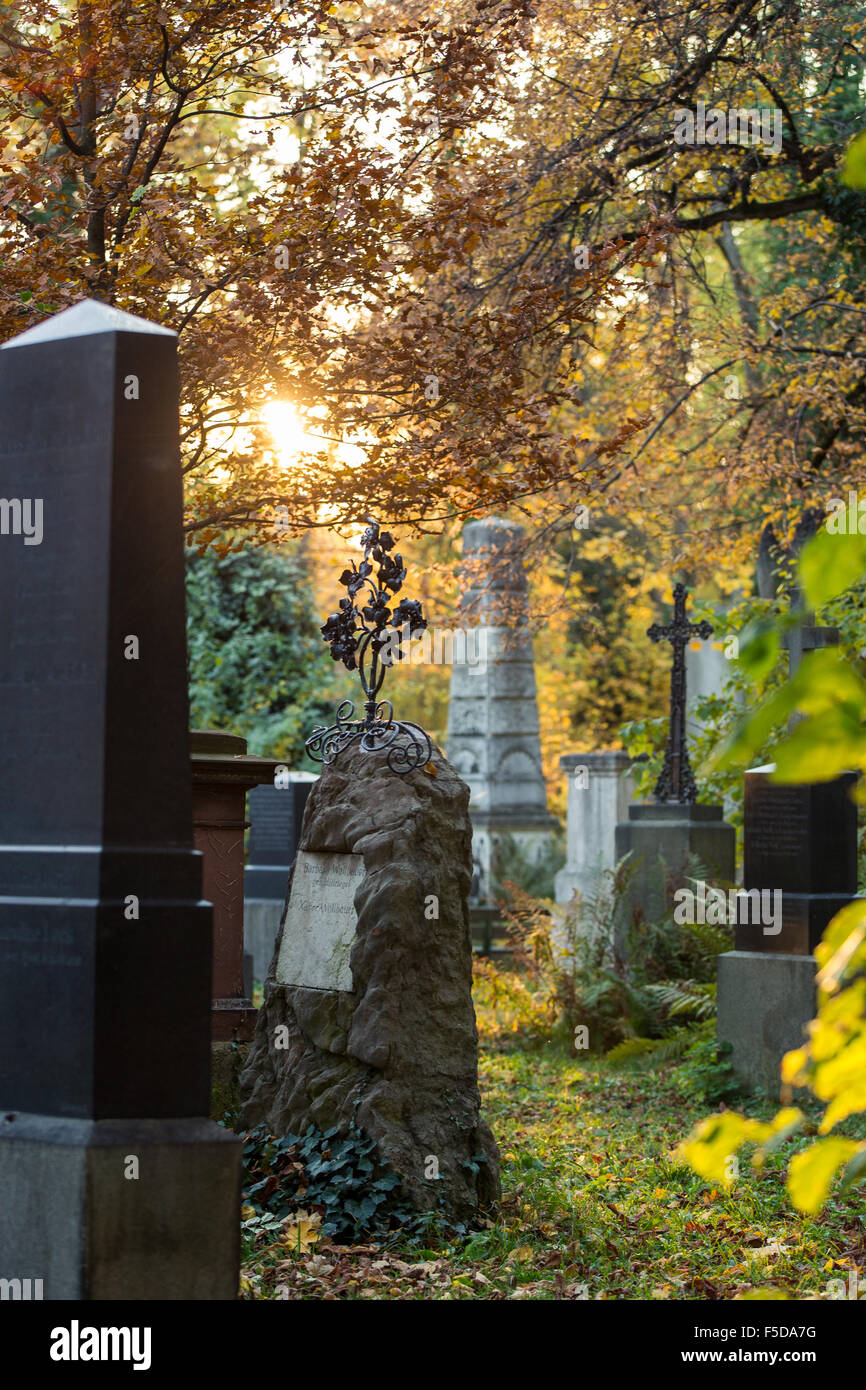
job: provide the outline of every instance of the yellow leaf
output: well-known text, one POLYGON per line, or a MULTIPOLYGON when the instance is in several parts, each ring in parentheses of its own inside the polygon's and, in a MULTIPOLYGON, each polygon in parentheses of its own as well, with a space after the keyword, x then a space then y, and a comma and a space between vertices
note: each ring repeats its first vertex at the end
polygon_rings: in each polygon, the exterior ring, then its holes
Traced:
POLYGON ((769 1127, 743 1117, 733 1112, 726 1112, 703 1120, 677 1151, 677 1155, 690 1165, 699 1175, 709 1180, 729 1186, 733 1180, 732 1166, 728 1161, 744 1142, 761 1140, 769 1137, 770 1131, 769 1127))
POLYGON ((791 1201, 803 1214, 812 1215, 818 1212, 826 1199, 837 1171, 859 1147, 854 1141, 835 1137, 830 1137, 819 1141, 793 1158, 789 1166, 787 1188, 791 1201))
POLYGON ((315 1245, 321 1233, 319 1229, 321 1222, 321 1217, 316 1213, 301 1211, 286 1219, 281 1239, 281 1243, 287 1246, 297 1253, 305 1253, 315 1245))
POLYGON ((803 1071, 808 1059, 808 1052, 805 1047, 786 1053, 782 1060, 781 1073, 782 1081, 788 1084, 794 1084, 803 1071))
POLYGON ((534 1258, 535 1253, 532 1247, 527 1245, 523 1245, 511 1251, 507 1257, 505 1262, 513 1262, 526 1263, 530 1261, 534 1258))

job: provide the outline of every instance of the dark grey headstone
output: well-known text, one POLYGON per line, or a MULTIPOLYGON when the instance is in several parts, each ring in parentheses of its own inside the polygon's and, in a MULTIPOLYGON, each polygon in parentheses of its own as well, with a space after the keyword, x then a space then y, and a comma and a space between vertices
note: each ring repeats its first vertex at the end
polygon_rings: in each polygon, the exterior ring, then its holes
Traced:
POLYGON ((816 1013, 816 965, 813 955, 759 952, 738 949, 722 954, 718 960, 718 1040, 731 1046, 731 1064, 738 1081, 747 1090, 764 1089, 773 1100, 780 1099, 780 1064, 785 1053, 804 1044, 808 1022, 816 1013))
MULTIPOLYGON (((7 499, 41 499, 42 542, 27 545, 22 535, 0 534, 0 768, 0 1111, 0 1189, 23 1193, 24 1211, 0 1213, 0 1269, 54 1243, 65 1248, 76 1278, 46 1289, 46 1297, 93 1297, 110 1255, 93 1237, 99 1190, 88 1187, 66 1210, 65 1224, 49 1230, 42 1219, 50 1196, 39 1177, 39 1125, 24 1126, 26 1115, 89 1122, 76 1130, 86 1148, 98 1147, 101 1123, 173 1121, 172 1138, 162 1128, 140 1163, 168 1162, 162 1181, 168 1195, 178 1125, 209 1113, 211 908, 201 900, 201 859, 193 848, 186 670, 176 334, 88 300, 4 345, 0 358, 0 474, 7 499)), ((207 1196, 210 1246, 198 1249, 191 1225, 189 1247, 165 1251, 168 1281, 191 1296, 224 1297, 235 1281, 237 1145, 224 1142, 218 1162, 226 1182, 207 1196), (210 1294, 197 1293, 190 1264, 205 1259, 216 1263, 210 1294)), ((128 1268, 134 1271, 137 1233, 154 1224, 134 1195, 154 1186, 128 1181, 116 1209, 111 1241, 128 1241, 128 1268)), ((195 1201, 194 1164, 184 1163, 171 1196, 179 1209, 195 1201)), ((116 1297, 156 1297, 130 1273, 116 1297)))
POLYGON ((0 360, 0 454, 5 495, 43 499, 43 543, 26 546, 18 536, 0 536, 0 763, 3 769, 0 832, 0 1101, 7 1108, 76 1117, 207 1115, 210 1047, 200 1011, 209 996, 211 910, 200 903, 200 866, 193 849, 187 731, 176 348, 174 335, 129 318, 135 331, 112 328, 107 307, 86 302, 68 314, 89 324, 88 335, 70 343, 62 319, 6 344, 0 360), (123 900, 132 893, 140 898, 140 920, 126 920, 123 900), (139 639, 139 660, 124 658, 127 637, 139 639), (138 379, 139 400, 125 399, 132 375, 138 379))
POLYGON ((286 786, 259 786, 250 791, 248 801, 250 823, 249 858, 245 873, 245 896, 249 899, 271 898, 280 902, 284 900, 289 871, 294 860, 301 831, 305 806, 314 781, 292 781, 286 786))
POLYGON ((723 806, 703 803, 653 803, 628 806, 628 820, 617 824, 614 830, 616 862, 631 854, 631 866, 624 898, 629 919, 637 910, 646 921, 659 921, 671 910, 672 896, 676 888, 692 884, 694 869, 699 867, 712 883, 730 884, 735 878, 736 835, 733 827, 723 821, 723 806))

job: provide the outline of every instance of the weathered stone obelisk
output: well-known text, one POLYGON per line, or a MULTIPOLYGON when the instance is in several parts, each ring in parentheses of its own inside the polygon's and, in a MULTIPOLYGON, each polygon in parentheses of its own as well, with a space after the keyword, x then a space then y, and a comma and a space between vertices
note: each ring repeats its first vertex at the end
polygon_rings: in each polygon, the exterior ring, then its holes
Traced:
POLYGON ((193 850, 185 650, 176 334, 94 301, 85 301, 6 343, 0 357, 0 450, 4 493, 41 517, 41 533, 0 535, 0 767, 0 1277, 40 1278, 47 1299, 227 1299, 236 1296, 239 1252, 239 1144, 208 1118, 211 972, 211 907, 201 899, 201 857, 193 850))
POLYGON ((483 901, 491 896, 491 854, 498 835, 510 834, 531 860, 544 851, 556 824, 548 809, 541 757, 532 638, 529 629, 528 586, 522 558, 524 530, 519 524, 493 517, 464 526, 460 623, 473 631, 474 661, 454 662, 451 679, 447 745, 449 759, 469 786, 475 868, 474 898, 483 901))

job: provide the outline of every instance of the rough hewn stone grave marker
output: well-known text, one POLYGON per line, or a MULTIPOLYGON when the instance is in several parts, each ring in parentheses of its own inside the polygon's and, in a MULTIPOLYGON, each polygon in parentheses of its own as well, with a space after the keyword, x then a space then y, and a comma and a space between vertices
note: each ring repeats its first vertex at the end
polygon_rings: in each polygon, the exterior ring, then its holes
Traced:
MULTIPOLYGON (((354 625, 345 609, 323 629, 338 654, 360 664, 367 699, 365 720, 351 721, 346 701, 330 731, 318 730, 313 740, 326 764, 307 802, 302 838, 289 883, 286 908, 248 1063, 241 1080, 245 1124, 265 1123, 273 1134, 303 1134, 311 1124, 323 1132, 356 1126, 375 1140, 379 1156, 399 1175, 402 1195, 415 1207, 467 1219, 499 1196, 498 1155, 490 1130, 481 1117, 477 1077, 477 1032, 471 996, 472 953, 467 906, 472 867, 468 788, 420 729, 395 722, 387 702, 376 704, 383 672, 379 657, 383 621, 368 627, 356 608, 354 625)), ((388 602, 381 595, 389 574, 400 588, 402 565, 390 562, 391 538, 374 528, 367 535, 365 562, 378 563, 379 600, 370 605, 381 616, 388 602)), ((393 611, 396 626, 408 611, 416 631, 421 610, 404 600, 393 611)), ((348 583, 353 601, 360 586, 348 583)))
POLYGON ((46 1299, 216 1299, 236 1296, 239 1252, 239 1144, 209 1119, 211 908, 201 900, 201 860, 193 849, 186 679, 176 334, 93 301, 86 301, 4 344, 0 359, 0 465, 6 494, 41 499, 42 543, 26 547, 17 536, 0 536, 0 766, 0 1238, 0 1278, 41 1278, 46 1299))

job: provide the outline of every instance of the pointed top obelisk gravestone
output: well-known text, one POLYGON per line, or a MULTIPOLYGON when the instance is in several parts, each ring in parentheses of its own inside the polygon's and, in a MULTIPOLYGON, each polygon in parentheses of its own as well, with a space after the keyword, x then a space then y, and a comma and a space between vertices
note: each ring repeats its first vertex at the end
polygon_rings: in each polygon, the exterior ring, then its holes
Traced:
POLYGON ((88 300, 6 343, 0 356, 0 472, 8 517, 40 517, 39 534, 0 533, 0 767, 0 1105, 6 1117, 0 1133, 0 1273, 42 1278, 46 1298, 225 1298, 237 1291, 237 1143, 208 1120, 211 908, 201 901, 201 862, 193 847, 186 677, 176 334, 88 300))
POLYGON ((1 350, 84 336, 90 336, 112 332, 127 332, 160 335, 176 339, 175 331, 128 313, 98 300, 86 299, 58 313, 0 345, 1 350))

